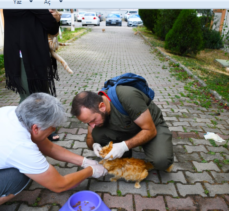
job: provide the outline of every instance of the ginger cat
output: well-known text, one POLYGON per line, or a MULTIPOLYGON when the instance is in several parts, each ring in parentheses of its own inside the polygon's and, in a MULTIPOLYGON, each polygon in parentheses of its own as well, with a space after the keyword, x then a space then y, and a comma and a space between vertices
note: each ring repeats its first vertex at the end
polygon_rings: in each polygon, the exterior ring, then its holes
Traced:
POLYGON ((61 63, 64 68, 68 73, 73 74, 73 72, 70 68, 65 60, 60 56, 56 53, 55 52, 58 48, 59 45, 66 46, 71 44, 62 43, 58 43, 58 40, 56 36, 54 35, 52 35, 48 34, 48 40, 50 52, 53 57, 58 61, 61 63))
MULTIPOLYGON (((110 179, 110 181, 117 181, 117 179, 123 178, 127 181, 136 181, 134 188, 140 188, 140 182, 145 179, 148 175, 148 170, 150 170, 154 168, 152 164, 149 162, 145 162, 144 160, 133 158, 116 158, 118 159, 110 160, 101 160, 99 163, 103 165, 108 171, 109 174, 113 174, 115 176, 110 179)), ((108 146, 103 147, 101 151, 100 152, 100 156, 104 158, 111 150, 113 146, 113 142, 110 142, 108 146)))

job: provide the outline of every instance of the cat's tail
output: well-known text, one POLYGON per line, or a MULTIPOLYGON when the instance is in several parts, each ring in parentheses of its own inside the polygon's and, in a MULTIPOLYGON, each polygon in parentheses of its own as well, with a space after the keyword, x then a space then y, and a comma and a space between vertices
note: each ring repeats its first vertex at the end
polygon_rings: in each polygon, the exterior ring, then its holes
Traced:
POLYGON ((73 74, 73 72, 70 68, 65 60, 60 56, 53 51, 52 50, 50 51, 52 56, 61 63, 64 68, 68 73, 73 74))
POLYGON ((70 46, 72 44, 70 43, 59 43, 60 46, 70 46))
POLYGON ((146 162, 146 168, 148 171, 154 169, 154 167, 150 162, 146 162))

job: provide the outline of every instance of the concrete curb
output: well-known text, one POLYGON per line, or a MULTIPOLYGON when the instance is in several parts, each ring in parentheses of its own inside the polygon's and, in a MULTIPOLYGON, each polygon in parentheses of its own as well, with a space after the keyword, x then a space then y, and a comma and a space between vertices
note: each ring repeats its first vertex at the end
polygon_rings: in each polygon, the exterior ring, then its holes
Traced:
MULTIPOLYGON (((205 82, 200 79, 195 75, 186 67, 174 59, 170 57, 163 52, 157 47, 152 46, 152 45, 149 41, 142 33, 138 31, 138 33, 152 48, 156 49, 165 57, 171 61, 177 64, 179 64, 179 66, 183 68, 188 74, 198 81, 201 85, 201 86, 205 87, 207 86, 205 82)), ((221 95, 219 95, 216 91, 209 89, 210 93, 214 95, 214 97, 224 104, 225 104, 229 105, 229 102, 225 101, 221 95)))

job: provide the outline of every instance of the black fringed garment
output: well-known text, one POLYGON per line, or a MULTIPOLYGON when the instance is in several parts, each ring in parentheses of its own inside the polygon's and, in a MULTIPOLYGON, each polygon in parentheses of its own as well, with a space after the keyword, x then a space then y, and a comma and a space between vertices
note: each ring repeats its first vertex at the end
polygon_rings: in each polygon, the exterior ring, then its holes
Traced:
POLYGON ((21 50, 25 69, 27 77, 30 94, 36 92, 47 92, 47 83, 49 86, 49 93, 56 97, 56 93, 54 79, 59 80, 57 71, 56 60, 50 57, 48 42, 48 34, 56 35, 59 29, 59 24, 48 10, 9 10, 3 9, 5 25, 4 34, 5 32, 4 47, 4 57, 6 81, 6 88, 10 89, 16 92, 23 93, 24 91, 21 85, 21 76, 19 50, 21 50))

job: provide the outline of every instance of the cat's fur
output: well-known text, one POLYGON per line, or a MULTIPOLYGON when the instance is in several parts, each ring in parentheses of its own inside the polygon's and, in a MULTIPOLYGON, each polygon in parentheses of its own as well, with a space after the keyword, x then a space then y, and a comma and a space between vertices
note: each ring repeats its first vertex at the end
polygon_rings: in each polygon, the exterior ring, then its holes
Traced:
POLYGON ((58 49, 59 45, 66 46, 71 44, 67 44, 59 43, 58 42, 57 36, 48 34, 48 40, 50 52, 53 57, 58 61, 61 63, 64 68, 68 73, 73 74, 73 72, 70 68, 65 60, 60 56, 56 53, 54 52, 58 49))
MULTIPOLYGON (((148 170, 150 170, 154 168, 152 164, 149 162, 145 162, 144 160, 133 158, 116 158, 118 159, 110 160, 101 160, 99 163, 103 165, 108 171, 109 174, 113 174, 115 176, 110 179, 110 181, 117 181, 117 179, 123 178, 128 181, 136 181, 134 188, 140 188, 140 182, 145 179, 148 175, 148 170)), ((101 151, 100 152, 100 156, 104 158, 111 150, 113 146, 113 142, 110 142, 108 146, 103 147, 101 151)))

